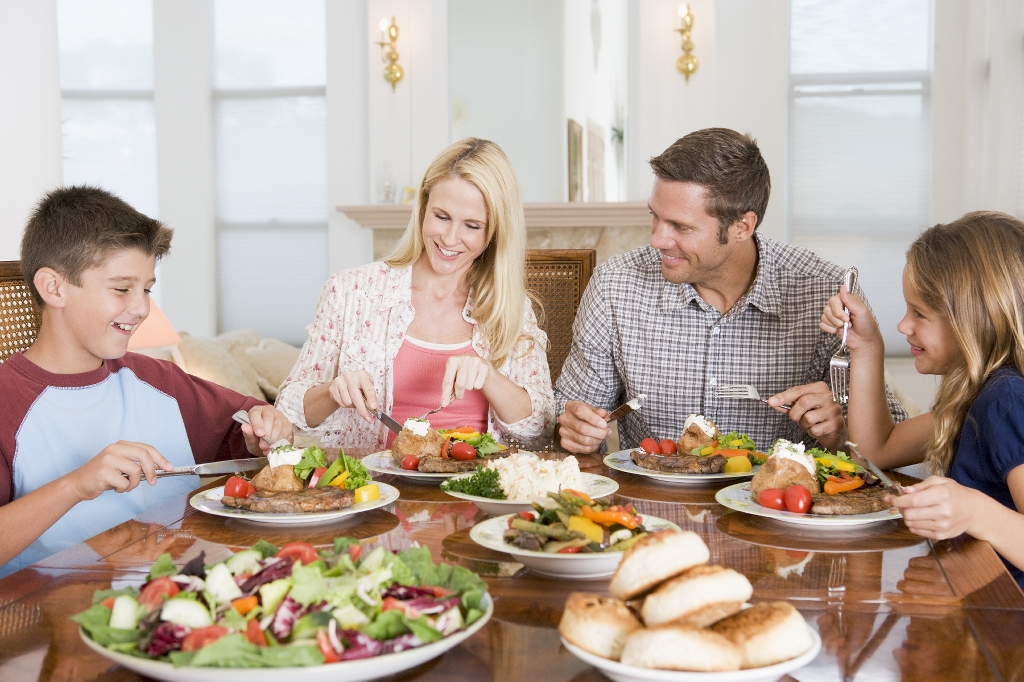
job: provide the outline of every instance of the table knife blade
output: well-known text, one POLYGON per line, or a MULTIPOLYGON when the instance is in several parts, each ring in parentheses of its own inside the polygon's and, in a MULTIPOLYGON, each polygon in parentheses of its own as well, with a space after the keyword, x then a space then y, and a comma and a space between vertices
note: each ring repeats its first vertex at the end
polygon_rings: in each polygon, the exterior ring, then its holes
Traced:
POLYGON ((857 464, 869 471, 876 477, 877 477, 885 488, 894 495, 903 495, 903 490, 899 483, 891 479, 878 467, 859 452, 856 445, 850 441, 846 441, 846 445, 850 451, 850 458, 857 464))
POLYGON ((646 394, 639 394, 624 404, 612 411, 607 419, 609 423, 625 416, 633 411, 641 408, 646 400, 646 394))

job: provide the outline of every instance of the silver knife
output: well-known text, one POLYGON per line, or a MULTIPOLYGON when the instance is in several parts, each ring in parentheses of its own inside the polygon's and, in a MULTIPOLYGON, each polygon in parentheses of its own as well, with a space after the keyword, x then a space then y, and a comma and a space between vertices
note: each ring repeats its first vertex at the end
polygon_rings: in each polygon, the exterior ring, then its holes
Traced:
POLYGON ((851 457, 855 463, 866 469, 879 479, 883 486, 890 492, 895 495, 903 495, 903 490, 899 483, 891 479, 878 467, 860 453, 857 449, 856 444, 846 441, 851 457))
POLYGON ((611 412, 607 419, 609 423, 625 416, 633 411, 641 408, 646 400, 646 394, 638 394, 638 395, 611 412))
POLYGON ((170 471, 157 470, 156 474, 157 478, 172 476, 191 475, 205 476, 218 475, 261 469, 268 465, 268 459, 264 457, 258 457, 215 462, 181 467, 177 467, 170 471))
POLYGON ((369 410, 371 414, 375 416, 379 420, 390 430, 396 434, 400 434, 403 429, 403 426, 390 416, 379 410, 369 410))

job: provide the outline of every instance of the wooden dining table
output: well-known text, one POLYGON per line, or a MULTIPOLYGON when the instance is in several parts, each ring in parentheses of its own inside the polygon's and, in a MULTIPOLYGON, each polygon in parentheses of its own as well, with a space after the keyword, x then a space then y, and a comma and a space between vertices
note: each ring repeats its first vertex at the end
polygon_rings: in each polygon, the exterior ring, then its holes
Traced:
MULTIPOLYGON (((932 543, 910 533, 900 520, 834 529, 799 526, 728 510, 714 500, 718 486, 669 484, 607 468, 597 455, 578 457, 583 471, 605 475, 619 482, 614 502, 633 504, 640 513, 662 517, 699 534, 710 548, 711 561, 746 574, 753 586, 753 601, 782 600, 792 603, 820 635, 823 646, 815 659, 783 680, 1024 680, 1024 595, 989 544, 967 537, 932 543)), ((336 536, 354 536, 396 551, 416 543, 429 547, 435 560, 466 566, 485 578, 494 601, 494 615, 482 630, 445 654, 396 678, 421 681, 467 681, 594 682, 605 679, 598 670, 577 659, 560 643, 557 628, 567 596, 573 591, 608 593, 608 579, 584 581, 550 579, 531 573, 510 555, 485 549, 470 540, 470 527, 487 518, 474 504, 445 495, 438 487, 392 476, 375 477, 400 489, 396 503, 328 524, 280 526, 205 514, 190 507, 187 496, 150 511, 0 580, 0 679, 4 682, 124 681, 144 679, 86 648, 69 616, 89 607, 94 589, 142 583, 151 563, 166 551, 179 566, 203 552, 210 563, 263 539, 279 545, 296 539, 327 547, 336 536)))

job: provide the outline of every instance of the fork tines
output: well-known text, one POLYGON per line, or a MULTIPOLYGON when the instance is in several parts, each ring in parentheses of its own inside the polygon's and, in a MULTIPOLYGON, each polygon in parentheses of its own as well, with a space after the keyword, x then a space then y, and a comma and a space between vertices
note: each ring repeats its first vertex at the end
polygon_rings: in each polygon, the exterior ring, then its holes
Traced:
POLYGON ((834 400, 838 403, 844 405, 848 403, 849 357, 833 356, 830 361, 830 371, 831 389, 834 400))

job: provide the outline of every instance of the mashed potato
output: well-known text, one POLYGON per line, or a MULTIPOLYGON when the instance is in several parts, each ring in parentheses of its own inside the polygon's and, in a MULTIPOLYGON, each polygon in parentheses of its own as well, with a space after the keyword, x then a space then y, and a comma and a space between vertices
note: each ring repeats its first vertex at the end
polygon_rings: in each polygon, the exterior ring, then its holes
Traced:
POLYGON ((515 454, 488 462, 485 467, 497 470, 499 474, 499 484, 509 500, 531 500, 535 498, 544 498, 548 492, 556 492, 561 488, 583 489, 583 480, 577 459, 570 455, 561 460, 543 460, 533 453, 521 452, 515 454))

